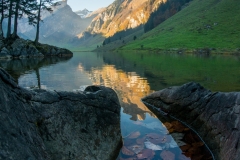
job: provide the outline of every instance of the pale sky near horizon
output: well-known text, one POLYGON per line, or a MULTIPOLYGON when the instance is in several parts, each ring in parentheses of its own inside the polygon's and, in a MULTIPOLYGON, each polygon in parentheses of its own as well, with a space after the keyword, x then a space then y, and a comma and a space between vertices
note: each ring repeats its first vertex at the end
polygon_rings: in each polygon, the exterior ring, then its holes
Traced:
POLYGON ((67 2, 70 7, 71 7, 73 11, 83 10, 85 8, 89 10, 90 11, 94 11, 100 8, 105 7, 106 7, 114 1, 115 0, 68 0, 67 2))

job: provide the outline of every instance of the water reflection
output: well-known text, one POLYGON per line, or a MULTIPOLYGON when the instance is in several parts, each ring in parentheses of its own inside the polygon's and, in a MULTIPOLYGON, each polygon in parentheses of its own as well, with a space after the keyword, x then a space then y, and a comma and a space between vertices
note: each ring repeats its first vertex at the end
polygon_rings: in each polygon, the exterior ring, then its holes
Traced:
MULTIPOLYGON (((117 92, 122 107, 121 124, 122 134, 124 138, 124 144, 125 148, 121 151, 120 155, 126 159, 132 156, 126 156, 126 152, 131 153, 130 151, 137 153, 136 147, 144 147, 144 154, 149 154, 150 158, 153 153, 148 150, 150 148, 155 149, 154 154, 159 155, 154 159, 160 159, 162 151, 159 147, 167 149, 178 157, 182 157, 182 152, 179 148, 174 146, 173 137, 177 143, 184 144, 179 138, 188 137, 192 137, 191 133, 175 134, 171 137, 165 135, 169 132, 177 133, 183 127, 175 126, 177 122, 166 121, 162 118, 163 125, 141 101, 140 99, 155 90, 159 90, 174 85, 179 85, 191 81, 195 81, 201 83, 202 85, 215 91, 240 91, 240 66, 239 59, 234 57, 212 56, 205 57, 189 55, 176 55, 149 53, 86 53, 75 53, 73 58, 61 58, 31 59, 8 61, 0 61, 0 66, 12 74, 14 78, 18 79, 19 85, 23 87, 29 87, 33 86, 48 89, 72 91, 77 90, 84 86, 95 84, 102 85, 113 88, 117 92), (159 141, 159 137, 168 140, 164 144, 159 141)), ((197 143, 194 138, 192 142, 188 142, 188 148, 194 142, 198 147, 202 147, 202 143, 197 143)), ((188 152, 188 157, 192 156, 193 152, 192 150, 188 152)), ((187 153, 186 145, 184 145, 187 153)))
MULTIPOLYGON (((120 99, 121 106, 124 108, 123 112, 132 116, 130 120, 144 120, 146 117, 146 113, 153 115, 144 104, 140 101, 140 97, 143 97, 152 92, 148 83, 146 79, 139 76, 134 72, 131 72, 127 73, 121 70, 117 70, 114 65, 104 65, 104 66, 100 68, 96 67, 96 68, 93 67, 88 73, 88 75, 92 81, 93 84, 98 85, 103 85, 111 88, 115 90, 117 93, 120 99)), ((84 68, 80 63, 78 67, 83 72, 84 68)))
POLYGON ((41 88, 41 79, 40 75, 39 70, 41 67, 47 67, 47 66, 62 62, 64 62, 68 61, 71 57, 50 57, 46 58, 40 58, 22 59, 4 60, 0 60, 0 66, 10 73, 14 79, 18 81, 23 74, 23 76, 29 73, 35 73, 36 78, 37 82, 37 87, 40 88, 41 88))
POLYGON ((127 72, 135 71, 139 76, 147 78, 149 85, 152 90, 159 90, 170 86, 177 85, 181 85, 190 81, 198 82, 205 87, 214 91, 240 91, 240 68, 239 57, 232 56, 214 55, 205 56, 203 55, 186 55, 182 54, 148 53, 129 53, 126 52, 122 53, 102 53, 104 61, 108 64, 114 64, 116 68, 120 68, 127 72))

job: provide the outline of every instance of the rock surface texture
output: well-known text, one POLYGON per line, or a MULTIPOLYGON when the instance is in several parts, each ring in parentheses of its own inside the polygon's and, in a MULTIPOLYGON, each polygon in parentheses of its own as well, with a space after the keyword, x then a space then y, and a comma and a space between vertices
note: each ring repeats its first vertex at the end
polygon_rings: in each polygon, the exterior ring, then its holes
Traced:
POLYGON ((120 105, 116 94, 112 89, 101 86, 88 86, 84 92, 72 92, 37 90, 27 90, 18 86, 10 75, 0 68, 0 159, 21 159, 32 160, 37 159, 41 160, 52 159, 79 159, 83 160, 106 159, 115 159, 122 145, 122 140, 120 128, 120 105))
POLYGON ((229 92, 231 93, 214 92, 214 93, 204 88, 196 83, 188 83, 181 86, 168 88, 159 91, 149 95, 141 100, 155 113, 159 115, 159 108, 170 116, 175 117, 180 120, 184 122, 197 131, 212 151, 215 156, 215 159, 220 160, 240 160, 240 92, 229 92))
POLYGON ((73 54, 72 52, 66 49, 53 46, 45 44, 40 44, 40 43, 36 45, 32 41, 28 40, 20 39, 22 38, 19 38, 15 39, 6 39, 3 41, 3 45, 0 48, 0 59, 24 58, 37 57, 56 56, 60 57, 67 56, 72 56, 73 54))

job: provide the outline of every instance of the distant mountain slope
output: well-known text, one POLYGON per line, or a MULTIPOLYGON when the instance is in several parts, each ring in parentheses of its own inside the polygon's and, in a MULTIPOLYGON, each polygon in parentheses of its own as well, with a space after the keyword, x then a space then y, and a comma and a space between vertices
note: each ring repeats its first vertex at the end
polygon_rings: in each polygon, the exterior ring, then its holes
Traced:
MULTIPOLYGON (((59 46, 65 45, 71 41, 78 33, 84 31, 89 25, 94 17, 94 15, 89 17, 83 18, 82 18, 72 11, 72 10, 66 1, 59 1, 60 5, 59 5, 52 7, 53 11, 52 13, 46 12, 48 11, 43 11, 42 15, 43 23, 40 24, 40 42, 42 43, 46 43, 59 46)), ((23 19, 19 21, 19 35, 23 37, 27 37, 32 40, 35 38, 36 31, 36 28, 28 25, 27 21, 28 20, 23 18, 23 19)))
POLYGON ((235 0, 193 0, 188 6, 152 30, 136 40, 128 44, 121 48, 123 50, 132 50, 139 49, 152 50, 167 49, 172 48, 177 50, 186 48, 187 49, 205 48, 218 49, 222 50, 227 49, 235 50, 240 47, 240 43, 239 39, 240 35, 240 5, 239 1, 235 0))
POLYGON ((90 13, 91 15, 92 11, 90 11, 85 8, 85 9, 74 12, 82 18, 86 18, 90 13))

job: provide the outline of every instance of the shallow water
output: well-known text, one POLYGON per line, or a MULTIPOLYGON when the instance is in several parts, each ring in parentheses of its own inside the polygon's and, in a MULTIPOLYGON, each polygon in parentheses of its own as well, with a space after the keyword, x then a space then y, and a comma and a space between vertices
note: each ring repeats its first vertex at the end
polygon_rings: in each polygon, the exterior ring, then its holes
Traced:
POLYGON ((72 58, 51 58, 24 60, 0 61, 0 66, 7 70, 18 82, 20 86, 28 88, 36 88, 71 91, 84 89, 84 87, 92 84, 103 85, 113 88, 118 95, 122 107, 121 112, 121 127, 124 144, 124 146, 120 152, 118 159, 168 159, 189 159, 186 157, 191 157, 191 159, 204 159, 209 158, 209 154, 204 147, 203 143, 199 142, 196 136, 185 127, 175 121, 169 121, 160 122, 152 112, 141 102, 141 98, 155 91, 174 85, 180 85, 187 82, 192 81, 198 82, 204 86, 214 91, 240 91, 240 61, 238 57, 224 56, 213 56, 207 57, 188 55, 145 53, 92 53, 84 52, 80 53, 76 52, 72 58))

